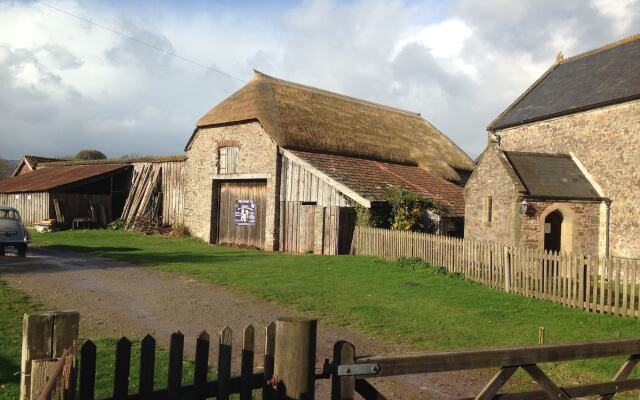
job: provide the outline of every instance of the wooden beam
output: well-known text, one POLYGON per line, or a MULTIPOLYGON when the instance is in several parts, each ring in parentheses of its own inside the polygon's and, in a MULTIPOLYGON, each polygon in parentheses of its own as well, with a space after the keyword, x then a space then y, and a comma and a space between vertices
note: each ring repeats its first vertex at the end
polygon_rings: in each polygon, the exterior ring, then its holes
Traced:
POLYGON ((498 392, 510 378, 511 378, 518 368, 519 367, 502 367, 496 374, 481 391, 476 397, 475 400, 488 400, 493 399, 498 392))
POLYGON ((378 376, 387 376, 439 372, 522 365, 596 358, 640 353, 640 338, 585 342, 572 344, 556 344, 492 348, 477 350, 445 351, 418 353, 402 356, 377 356, 357 358, 357 364, 365 364, 376 363, 380 365, 380 371, 378 376))
MULTIPOLYGON (((633 370, 640 360, 640 355, 636 354, 630 356, 620 368, 614 376, 612 380, 614 382, 618 382, 627 379, 633 370)), ((600 397, 601 400, 611 400, 615 394, 613 391, 611 394, 607 394, 600 397)))
POLYGON ((563 400, 569 400, 570 396, 562 389, 558 386, 535 364, 531 364, 522 366, 522 367, 538 384, 544 392, 548 394, 550 398, 554 399, 563 400))

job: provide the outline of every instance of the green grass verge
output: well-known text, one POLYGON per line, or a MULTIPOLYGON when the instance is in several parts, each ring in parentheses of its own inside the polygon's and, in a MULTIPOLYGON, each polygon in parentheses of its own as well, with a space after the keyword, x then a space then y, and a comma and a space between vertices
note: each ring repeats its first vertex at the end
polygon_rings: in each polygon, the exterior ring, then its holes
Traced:
MULTIPOLYGON (((567 308, 550 302, 525 298, 491 289, 475 283, 447 275, 428 273, 371 257, 292 255, 207 245, 192 239, 172 239, 122 231, 90 230, 34 235, 34 241, 40 245, 55 246, 113 258, 188 275, 227 286, 266 299, 307 311, 331 323, 350 326, 392 342, 401 342, 417 349, 450 349, 487 347, 536 343, 540 325, 545 327, 547 342, 554 343, 635 336, 640 335, 640 323, 637 319, 593 314, 567 308)), ((547 369, 564 383, 575 383, 594 378, 609 379, 622 362, 621 358, 546 365, 547 369)))
MULTIPOLYGON (((16 372, 20 370, 22 330, 22 317, 24 313, 34 312, 38 309, 38 305, 33 303, 29 298, 20 292, 7 286, 4 282, 0 280, 0 400, 16 400, 19 396, 19 385, 20 377, 16 372)), ((94 341, 97 348, 96 398, 104 398, 110 396, 112 392, 115 356, 115 350, 117 339, 99 339, 94 341)), ((168 351, 159 347, 156 352, 156 361, 155 388, 166 388, 167 382, 168 351)), ((139 359, 140 345, 137 341, 132 347, 130 390, 131 394, 137 392, 139 372, 139 359)), ((193 373, 193 364, 190 360, 183 363, 183 384, 192 383, 193 373)))

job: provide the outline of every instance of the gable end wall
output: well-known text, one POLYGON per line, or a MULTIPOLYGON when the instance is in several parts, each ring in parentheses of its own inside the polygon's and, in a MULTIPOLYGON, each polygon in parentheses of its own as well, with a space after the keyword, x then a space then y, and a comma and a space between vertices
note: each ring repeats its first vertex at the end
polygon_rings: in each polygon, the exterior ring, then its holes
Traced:
MULTIPOLYGON (((610 222, 610 255, 621 257, 640 258, 640 100, 620 104, 502 130, 497 132, 501 138, 501 145, 504 150, 558 153, 573 153, 584 166, 603 191, 605 196, 612 200, 610 222)), ((601 227, 604 231, 605 221, 601 221, 601 227)))
POLYGON ((515 236, 516 226, 519 220, 516 216, 519 192, 500 160, 499 152, 494 145, 490 144, 472 175, 465 185, 464 193, 465 201, 465 238, 470 239, 496 242, 508 245, 515 245, 517 240, 515 236), (488 196, 492 196, 492 223, 486 223, 485 211, 485 203, 488 196))
POLYGON ((278 160, 277 146, 258 121, 239 124, 205 128, 201 128, 195 137, 187 153, 187 159, 185 163, 185 191, 184 222, 193 235, 209 243, 215 242, 216 228, 216 195, 212 176, 217 175, 218 147, 222 145, 232 143, 240 146, 239 155, 238 174, 269 174, 267 181, 267 195, 265 237, 265 250, 273 250, 277 239, 277 213, 276 200, 279 195, 278 160))

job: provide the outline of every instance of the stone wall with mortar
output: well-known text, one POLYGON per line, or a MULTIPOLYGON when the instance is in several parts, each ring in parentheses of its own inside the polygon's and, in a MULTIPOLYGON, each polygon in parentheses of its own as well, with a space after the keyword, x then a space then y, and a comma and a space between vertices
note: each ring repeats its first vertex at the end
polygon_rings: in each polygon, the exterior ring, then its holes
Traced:
POLYGON ((640 258, 640 100, 637 100, 520 126, 497 131, 501 138, 501 145, 504 150, 558 153, 571 153, 576 156, 603 191, 604 195, 612 200, 610 215, 610 255, 622 257, 640 258))
POLYGON ((522 217, 519 245, 530 249, 539 250, 544 250, 544 221, 551 212, 557 210, 563 215, 562 232, 571 237, 569 242, 563 237, 561 241, 561 252, 572 252, 584 255, 599 255, 600 247, 600 202, 590 202, 568 201, 564 202, 550 201, 535 201, 529 200, 528 212, 522 217))
POLYGON ((212 179, 217 173, 218 147, 233 145, 239 146, 238 174, 268 174, 265 237, 265 250, 274 250, 277 245, 277 211, 276 202, 279 195, 278 156, 277 146, 258 121, 246 123, 200 129, 187 152, 187 160, 185 166, 185 201, 184 220, 191 233, 209 243, 215 242, 217 210, 215 208, 215 189, 212 179))
POLYGON ((503 165, 506 160, 500 161, 501 154, 494 143, 490 143, 473 173, 464 188, 465 208, 464 237, 470 239, 492 241, 508 245, 515 245, 515 239, 516 226, 518 222, 516 206, 518 199, 519 192, 508 172, 503 165), (486 200, 490 195, 492 199, 492 222, 486 222, 486 200))

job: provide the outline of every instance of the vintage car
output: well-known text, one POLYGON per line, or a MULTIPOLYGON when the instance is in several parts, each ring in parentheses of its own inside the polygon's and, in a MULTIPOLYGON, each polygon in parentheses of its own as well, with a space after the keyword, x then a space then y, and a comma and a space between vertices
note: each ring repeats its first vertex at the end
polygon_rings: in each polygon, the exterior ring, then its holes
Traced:
POLYGON ((26 256, 28 243, 32 241, 30 233, 25 228, 21 221, 19 213, 15 208, 0 206, 0 256, 4 256, 6 247, 13 247, 16 249, 19 256, 26 256))

